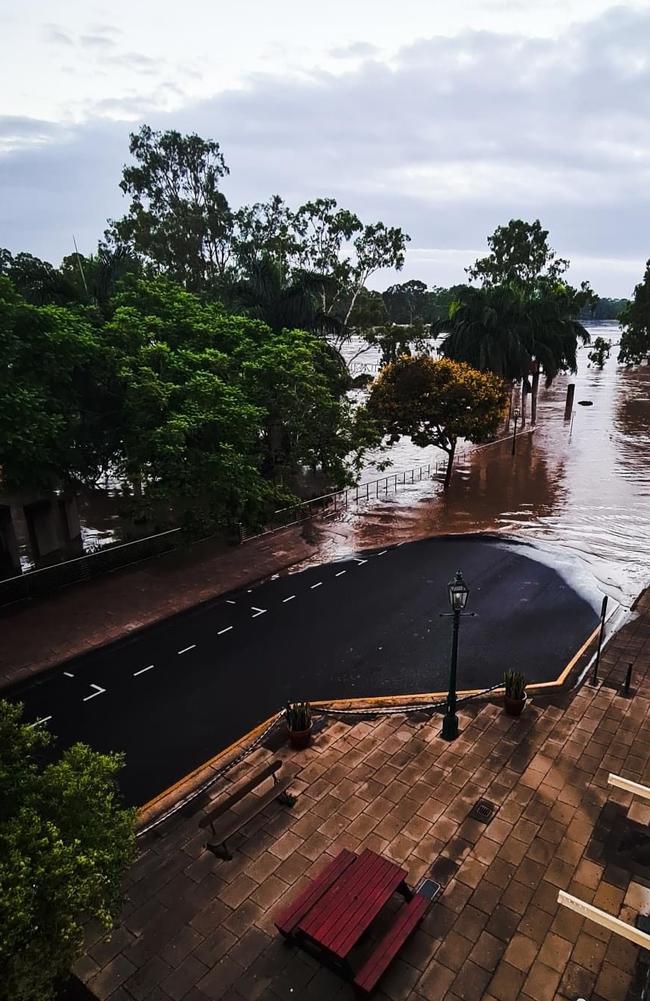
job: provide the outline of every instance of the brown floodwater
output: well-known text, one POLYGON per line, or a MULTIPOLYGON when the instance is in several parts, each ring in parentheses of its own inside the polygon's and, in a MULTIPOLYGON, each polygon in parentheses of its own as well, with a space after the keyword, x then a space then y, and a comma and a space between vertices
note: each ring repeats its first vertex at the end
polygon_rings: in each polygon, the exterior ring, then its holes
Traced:
MULTIPOLYGON (((517 439, 516 455, 512 457, 510 440, 478 449, 470 449, 458 458, 449 492, 443 493, 439 483, 426 481, 412 485, 349 514, 334 530, 327 556, 335 556, 351 549, 367 548, 437 534, 477 532, 497 533, 534 544, 541 557, 559 565, 571 561, 601 590, 628 608, 640 590, 650 582, 650 367, 628 370, 616 363, 615 347, 602 372, 589 364, 588 349, 580 349, 578 374, 559 376, 550 388, 541 387, 536 428, 517 439), (568 382, 576 383, 573 419, 563 419, 568 382), (579 401, 590 401, 592 406, 581 406, 579 401)), ((393 471, 405 469, 443 453, 419 449, 405 439, 392 450, 393 471)), ((590 330, 618 341, 618 326, 599 324, 590 330)), ((368 469, 363 480, 379 474, 368 469)))

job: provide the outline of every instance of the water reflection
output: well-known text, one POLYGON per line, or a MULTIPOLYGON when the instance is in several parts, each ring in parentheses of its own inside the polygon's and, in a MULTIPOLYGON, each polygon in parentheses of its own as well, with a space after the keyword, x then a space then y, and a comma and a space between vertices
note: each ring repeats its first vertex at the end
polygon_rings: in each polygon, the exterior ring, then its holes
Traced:
MULTIPOLYGON (((511 457, 509 441, 475 452, 460 460, 447 496, 429 484, 416 485, 358 516, 351 513, 342 529, 341 551, 351 545, 361 548, 423 536, 453 532, 499 532, 578 555, 605 591, 627 606, 650 579, 650 367, 629 371, 616 365, 616 348, 602 371, 589 367, 588 349, 580 350, 577 376, 559 376, 550 389, 541 388, 537 426, 533 433, 518 440, 515 460, 511 457), (573 420, 564 421, 566 390, 570 380, 576 383, 573 420), (581 406, 579 401, 591 401, 592 406, 581 406)), ((393 453, 394 469, 406 468, 420 454, 410 442, 399 443, 393 453)), ((597 325, 591 332, 615 339, 616 325, 597 325)))

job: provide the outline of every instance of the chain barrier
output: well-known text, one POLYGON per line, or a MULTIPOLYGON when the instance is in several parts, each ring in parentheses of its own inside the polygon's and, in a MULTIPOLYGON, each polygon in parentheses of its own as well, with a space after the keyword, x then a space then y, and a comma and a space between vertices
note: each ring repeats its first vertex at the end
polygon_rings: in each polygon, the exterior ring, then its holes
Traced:
MULTIPOLYGON (((437 710, 446 708, 447 698, 437 702, 420 703, 408 706, 394 706, 373 708, 341 709, 332 709, 324 707, 317 707, 312 709, 313 713, 331 716, 355 716, 408 714, 423 711, 437 710)), ((480 698, 502 687, 504 683, 500 682, 479 692, 473 693, 458 699, 456 705, 462 705, 469 701, 480 698)))
POLYGON ((237 754, 218 770, 214 774, 209 780, 177 803, 162 815, 137 832, 136 837, 141 838, 168 820, 178 812, 186 807, 201 795, 208 791, 215 783, 242 761, 260 745, 277 726, 280 721, 284 716, 284 710, 277 712, 267 727, 248 745, 240 750, 237 754))
MULTIPOLYGON (((284 717, 284 708, 276 713, 267 727, 248 745, 243 748, 231 759, 213 774, 209 780, 177 803, 159 817, 137 832, 136 837, 140 838, 149 833, 164 823, 214 786, 214 784, 259 747, 284 717)), ((424 703, 411 706, 404 706, 350 709, 332 709, 324 707, 314 707, 312 711, 314 715, 341 717, 391 716, 397 714, 406 715, 423 711, 434 711, 446 708, 447 699, 441 701, 424 703)), ((457 700, 457 706, 480 698, 502 687, 502 682, 457 700)))

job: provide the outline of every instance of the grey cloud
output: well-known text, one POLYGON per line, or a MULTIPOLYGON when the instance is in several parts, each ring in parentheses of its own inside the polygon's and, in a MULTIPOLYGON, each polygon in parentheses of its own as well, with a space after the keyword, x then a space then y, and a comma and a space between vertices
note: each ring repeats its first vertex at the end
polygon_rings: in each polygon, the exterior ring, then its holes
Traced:
POLYGON ((334 48, 330 50, 330 55, 335 58, 339 59, 360 58, 365 58, 376 55, 379 51, 377 47, 367 42, 359 41, 345 46, 334 48))
MULTIPOLYGON (((646 219, 650 204, 650 66, 643 41, 650 37, 650 11, 616 8, 585 25, 576 25, 556 41, 469 30, 453 38, 434 37, 407 47, 388 66, 369 55, 355 69, 338 75, 320 72, 299 79, 260 75, 249 78, 246 88, 223 93, 168 115, 154 109, 160 96, 139 95, 95 106, 94 115, 145 115, 153 127, 193 130, 220 141, 231 170, 225 191, 234 205, 280 193, 291 203, 329 193, 364 216, 403 226, 413 236, 412 247, 458 248, 484 246, 487 233, 513 216, 540 217, 561 254, 645 260, 650 250, 646 219)), ((95 121, 36 149, 20 149, 0 161, 0 180, 10 212, 0 205, 0 228, 13 234, 14 244, 57 257, 67 249, 67 236, 79 197, 87 199, 84 219, 88 232, 101 233, 106 216, 121 212, 117 184, 127 152, 128 128, 95 121), (57 203, 43 209, 39 194, 56 184, 57 203)))
POLYGON ((47 23, 43 29, 46 39, 51 42, 67 46, 72 46, 74 43, 69 34, 65 32, 57 25, 53 23, 47 23))
POLYGON ((86 33, 79 36, 79 43, 84 47, 103 50, 111 50, 116 47, 116 42, 113 38, 109 37, 104 33, 86 33))

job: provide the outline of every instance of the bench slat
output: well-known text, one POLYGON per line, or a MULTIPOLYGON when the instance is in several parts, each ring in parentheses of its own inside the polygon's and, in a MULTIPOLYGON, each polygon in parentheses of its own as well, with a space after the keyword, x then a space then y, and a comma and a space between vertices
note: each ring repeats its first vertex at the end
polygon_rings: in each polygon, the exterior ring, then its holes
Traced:
POLYGON ((292 934, 302 919, 341 875, 357 858, 356 854, 344 848, 319 874, 294 901, 279 912, 274 922, 279 931, 287 937, 292 934))
POLYGON ((430 903, 430 899, 420 894, 416 894, 399 912, 394 922, 380 941, 373 952, 354 978, 354 985, 369 994, 424 915, 430 903))
POLYGON ((259 769, 249 778, 242 782, 201 819, 199 827, 204 828, 211 824, 256 787, 276 773, 282 766, 282 760, 276 759, 259 769))
POLYGON ((292 779, 288 778, 279 781, 263 795, 255 798, 243 812, 233 815, 231 819, 217 829, 214 836, 215 840, 207 844, 207 848, 213 851, 236 833, 267 806, 276 799, 290 786, 292 779))

